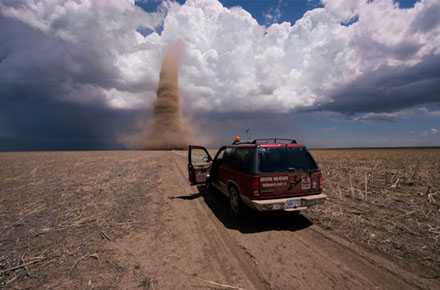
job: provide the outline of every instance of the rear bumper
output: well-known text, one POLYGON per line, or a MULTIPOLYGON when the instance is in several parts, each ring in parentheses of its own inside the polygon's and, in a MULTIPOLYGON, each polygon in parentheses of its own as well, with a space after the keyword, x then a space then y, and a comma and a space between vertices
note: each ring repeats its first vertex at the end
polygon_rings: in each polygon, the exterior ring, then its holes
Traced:
POLYGON ((292 211, 298 211, 307 209, 308 207, 323 203, 327 197, 325 194, 316 194, 314 195, 302 196, 296 197, 275 199, 263 200, 252 200, 245 196, 241 196, 243 202, 250 207, 256 210, 261 211, 271 211, 275 210, 292 211))

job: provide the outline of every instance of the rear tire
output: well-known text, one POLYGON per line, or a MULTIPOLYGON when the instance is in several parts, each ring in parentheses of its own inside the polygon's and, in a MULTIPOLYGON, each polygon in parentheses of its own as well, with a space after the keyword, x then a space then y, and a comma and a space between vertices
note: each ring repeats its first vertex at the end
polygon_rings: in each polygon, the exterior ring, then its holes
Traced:
POLYGON ((237 189, 235 187, 231 186, 229 189, 229 202, 231 215, 234 217, 239 217, 243 215, 243 204, 242 204, 240 196, 237 189))

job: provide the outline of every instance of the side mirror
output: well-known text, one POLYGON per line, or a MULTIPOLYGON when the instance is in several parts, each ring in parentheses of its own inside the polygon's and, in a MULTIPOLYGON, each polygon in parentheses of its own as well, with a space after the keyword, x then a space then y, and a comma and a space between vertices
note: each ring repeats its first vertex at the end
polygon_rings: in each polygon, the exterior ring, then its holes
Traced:
POLYGON ((203 161, 208 163, 209 162, 211 161, 211 157, 210 159, 209 156, 205 156, 204 158, 203 156, 203 161))

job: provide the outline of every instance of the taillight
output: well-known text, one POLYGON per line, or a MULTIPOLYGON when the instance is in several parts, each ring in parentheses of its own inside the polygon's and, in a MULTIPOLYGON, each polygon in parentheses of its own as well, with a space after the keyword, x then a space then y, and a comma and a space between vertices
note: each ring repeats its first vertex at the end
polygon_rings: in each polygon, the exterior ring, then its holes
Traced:
POLYGON ((312 188, 315 189, 322 189, 322 184, 323 186, 324 179, 321 172, 319 171, 318 171, 312 174, 312 188))
POLYGON ((252 177, 251 184, 251 190, 253 195, 258 196, 260 193, 260 178, 258 177, 252 177))

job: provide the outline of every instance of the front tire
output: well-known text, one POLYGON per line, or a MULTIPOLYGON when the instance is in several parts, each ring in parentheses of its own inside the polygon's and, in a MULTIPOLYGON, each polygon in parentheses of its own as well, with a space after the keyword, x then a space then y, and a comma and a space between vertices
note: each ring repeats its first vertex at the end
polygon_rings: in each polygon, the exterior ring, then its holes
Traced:
POLYGON ((231 215, 234 217, 238 217, 242 215, 243 211, 243 207, 240 196, 236 188, 232 186, 229 189, 229 202, 231 215))

